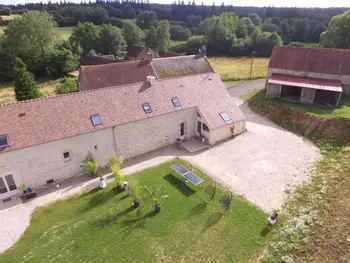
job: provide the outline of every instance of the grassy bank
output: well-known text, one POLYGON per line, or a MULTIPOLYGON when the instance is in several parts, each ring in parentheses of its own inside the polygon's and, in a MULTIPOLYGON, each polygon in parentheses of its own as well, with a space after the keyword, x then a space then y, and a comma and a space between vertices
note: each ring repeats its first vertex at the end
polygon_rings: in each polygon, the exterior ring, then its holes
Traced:
POLYGON ((205 174, 194 168, 194 172, 206 180, 201 185, 196 187, 188 183, 178 183, 180 178, 171 172, 169 165, 176 162, 188 166, 184 161, 178 160, 139 172, 131 176, 143 186, 150 188, 159 186, 168 197, 162 200, 162 211, 158 214, 153 214, 153 202, 145 192, 141 190, 141 206, 136 209, 132 209, 132 200, 126 192, 116 194, 113 190, 114 184, 110 183, 107 188, 86 193, 36 210, 32 216, 30 226, 16 245, 0 256, 0 261, 9 263, 16 262, 73 262, 240 262, 245 263, 256 257, 264 246, 270 239, 270 234, 264 237, 260 233, 266 223, 266 216, 262 211, 238 197, 234 197, 231 206, 231 211, 221 216, 218 201, 225 193, 225 189, 218 186, 215 200, 206 205, 202 200, 204 196, 204 187, 212 182, 205 174))
MULTIPOLYGON (((350 147, 345 145, 350 143, 350 138, 348 137, 349 123, 346 118, 338 118, 338 113, 336 118, 330 118, 321 123, 321 129, 314 132, 308 136, 322 151, 324 157, 316 166, 311 183, 300 186, 290 198, 281 213, 281 221, 275 231, 273 245, 263 261, 265 263, 298 262, 316 262, 320 263, 345 262, 350 258, 349 245, 350 227, 350 147)), ((292 107, 279 100, 265 100, 263 90, 257 90, 248 94, 245 99, 254 111, 266 117, 286 129, 302 135, 310 124, 309 116, 313 116, 314 112, 309 114, 301 104, 301 108, 292 107)))
MULTIPOLYGON (((209 57, 210 61, 215 70, 219 73, 222 79, 226 83, 228 83, 250 79, 251 58, 247 57, 209 57)), ((267 67, 269 62, 269 58, 254 58, 253 68, 252 73, 251 79, 256 79, 265 78, 267 73, 267 67)))

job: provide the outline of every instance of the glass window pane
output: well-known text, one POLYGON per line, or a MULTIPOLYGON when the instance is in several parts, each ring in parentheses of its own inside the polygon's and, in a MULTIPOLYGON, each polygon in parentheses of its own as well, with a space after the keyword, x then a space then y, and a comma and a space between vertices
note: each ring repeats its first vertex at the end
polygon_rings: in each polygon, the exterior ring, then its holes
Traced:
POLYGON ((8 136, 6 135, 0 135, 0 147, 8 146, 8 136))
POLYGON ((221 118, 226 122, 230 121, 231 119, 226 112, 221 112, 223 113, 220 113, 221 118))
POLYGON ((8 192, 6 186, 2 177, 0 177, 0 194, 2 194, 8 192))
POLYGON ((92 115, 91 118, 92 123, 94 126, 101 125, 102 123, 99 115, 97 113, 96 115, 92 115))
POLYGON ((145 112, 148 113, 152 113, 152 111, 151 107, 149 103, 144 103, 142 106, 145 112))
POLYGON ((181 104, 177 97, 172 97, 172 101, 174 106, 177 107, 181 106, 181 104))
POLYGON ((5 176, 6 181, 8 185, 10 191, 16 190, 17 188, 12 175, 9 175, 5 176))

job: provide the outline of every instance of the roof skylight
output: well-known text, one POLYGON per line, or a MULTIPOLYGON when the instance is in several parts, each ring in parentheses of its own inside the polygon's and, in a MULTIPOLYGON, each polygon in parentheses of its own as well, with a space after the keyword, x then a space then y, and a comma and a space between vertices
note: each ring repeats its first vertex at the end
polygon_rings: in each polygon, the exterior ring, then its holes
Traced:
POLYGON ((142 106, 146 114, 147 113, 152 113, 152 109, 149 103, 144 103, 142 106))
POLYGON ((0 147, 4 147, 9 146, 8 139, 8 135, 0 135, 0 147))
POLYGON ((171 99, 174 106, 177 107, 181 106, 181 104, 178 98, 175 96, 176 97, 172 97, 171 99))
POLYGON ((94 114, 96 115, 93 115, 89 118, 91 118, 91 123, 92 121, 93 126, 97 126, 102 124, 99 114, 94 114))
POLYGON ((222 119, 226 122, 232 121, 231 120, 231 119, 227 113, 225 112, 221 112, 220 115, 222 119))

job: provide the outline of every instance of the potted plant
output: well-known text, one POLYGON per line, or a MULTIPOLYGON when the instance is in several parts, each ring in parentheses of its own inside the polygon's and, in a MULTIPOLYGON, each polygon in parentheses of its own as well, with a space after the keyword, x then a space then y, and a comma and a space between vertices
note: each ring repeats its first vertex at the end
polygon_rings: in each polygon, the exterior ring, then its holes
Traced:
POLYGON ((165 198, 169 197, 169 196, 165 194, 165 191, 160 189, 160 187, 152 188, 154 189, 149 189, 148 187, 144 187, 147 191, 154 202, 155 206, 154 207, 156 213, 160 212, 161 208, 161 205, 160 200, 165 198))
POLYGON ((103 178, 102 173, 99 172, 98 174, 99 178, 100 176, 99 187, 103 189, 104 188, 107 186, 107 183, 105 179, 103 178))
POLYGON ((132 179, 134 180, 130 180, 128 183, 129 192, 133 200, 133 205, 135 208, 139 207, 140 203, 140 190, 138 182, 137 183, 136 179, 132 179))
POLYGON ((98 175, 99 166, 96 161, 95 161, 90 153, 89 153, 86 161, 81 164, 81 167, 85 168, 87 170, 91 173, 92 177, 97 177, 98 175))
POLYGON ((123 158, 121 155, 118 159, 114 153, 109 159, 109 163, 112 173, 112 175, 115 179, 117 186, 118 191, 124 191, 125 189, 125 185, 123 181, 123 177, 120 171, 120 167, 123 162, 123 158))

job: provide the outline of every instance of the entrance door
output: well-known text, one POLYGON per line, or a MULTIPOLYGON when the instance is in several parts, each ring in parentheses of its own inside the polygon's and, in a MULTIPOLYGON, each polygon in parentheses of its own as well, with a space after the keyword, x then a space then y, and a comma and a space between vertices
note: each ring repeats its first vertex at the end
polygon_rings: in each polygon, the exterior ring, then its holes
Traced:
POLYGON ((201 133, 201 130, 202 124, 199 120, 197 123, 197 132, 200 133, 201 133))
POLYGON ((6 197, 11 196, 11 195, 16 193, 17 187, 14 180, 12 175, 6 175, 8 176, 0 177, 0 197, 6 197))

